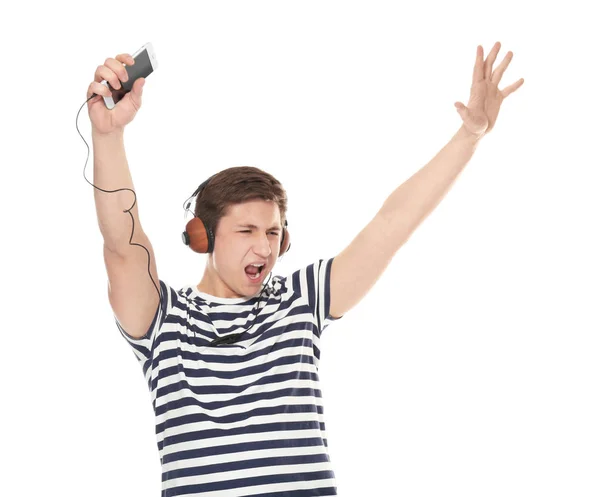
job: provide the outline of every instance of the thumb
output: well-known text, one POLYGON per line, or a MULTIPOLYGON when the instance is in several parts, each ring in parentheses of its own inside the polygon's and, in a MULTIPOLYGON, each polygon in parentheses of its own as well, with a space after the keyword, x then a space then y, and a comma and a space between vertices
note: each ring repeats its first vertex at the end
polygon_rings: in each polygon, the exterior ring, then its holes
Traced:
POLYGON ((137 109, 141 106, 142 95, 143 93, 143 87, 145 83, 145 78, 140 78, 134 82, 131 93, 131 97, 137 109))
POLYGON ((468 108, 465 106, 460 102, 455 102, 454 104, 458 112, 463 120, 467 117, 468 113, 468 108))
POLYGON ((138 80, 134 82, 134 84, 133 88, 137 94, 141 96, 143 91, 143 87, 145 83, 145 78, 139 78, 138 80))

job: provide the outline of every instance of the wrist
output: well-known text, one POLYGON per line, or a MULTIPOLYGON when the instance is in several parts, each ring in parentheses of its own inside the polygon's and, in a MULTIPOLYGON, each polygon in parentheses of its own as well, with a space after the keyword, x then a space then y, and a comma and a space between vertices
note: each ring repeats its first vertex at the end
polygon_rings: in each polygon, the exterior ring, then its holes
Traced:
POLYGON ((116 141, 123 140, 124 132, 124 128, 118 128, 110 132, 103 133, 98 131, 94 128, 92 128, 92 139, 96 141, 116 141))
POLYGON ((462 124, 458 131, 456 132, 455 136, 457 140, 468 142, 474 145, 478 143, 485 134, 477 135, 471 132, 462 124))

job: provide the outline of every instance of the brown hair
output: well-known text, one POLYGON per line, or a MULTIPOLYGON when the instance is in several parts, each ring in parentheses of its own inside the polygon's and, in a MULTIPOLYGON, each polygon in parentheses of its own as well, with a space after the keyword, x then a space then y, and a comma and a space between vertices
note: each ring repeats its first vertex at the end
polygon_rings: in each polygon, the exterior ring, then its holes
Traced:
POLYGON ((223 216, 227 215, 229 206, 251 200, 260 199, 276 202, 279 206, 282 226, 283 228, 285 222, 287 209, 287 194, 280 182, 272 175, 258 168, 250 166, 239 166, 226 169, 214 175, 196 197, 195 206, 195 215, 201 219, 215 234, 220 220, 223 216))

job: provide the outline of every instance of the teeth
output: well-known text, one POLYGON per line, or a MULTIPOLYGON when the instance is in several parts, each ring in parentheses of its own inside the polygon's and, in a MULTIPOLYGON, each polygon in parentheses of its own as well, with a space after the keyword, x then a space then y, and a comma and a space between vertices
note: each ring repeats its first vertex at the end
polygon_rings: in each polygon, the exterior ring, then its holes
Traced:
POLYGON ((261 267, 265 264, 250 264, 253 266, 257 267, 261 267))

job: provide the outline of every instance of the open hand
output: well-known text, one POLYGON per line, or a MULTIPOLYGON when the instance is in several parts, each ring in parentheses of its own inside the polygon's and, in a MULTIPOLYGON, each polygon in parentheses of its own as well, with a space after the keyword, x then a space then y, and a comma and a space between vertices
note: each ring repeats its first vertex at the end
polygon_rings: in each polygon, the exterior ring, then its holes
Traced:
POLYGON ((478 137, 482 137, 493 129, 502 103, 505 98, 519 88, 525 82, 522 78, 500 91, 498 85, 508 65, 512 59, 513 54, 510 50, 492 73, 492 67, 500 48, 500 42, 496 42, 485 61, 483 61, 483 48, 478 44, 470 95, 467 106, 458 101, 454 103, 463 121, 463 125, 466 130, 478 137))

